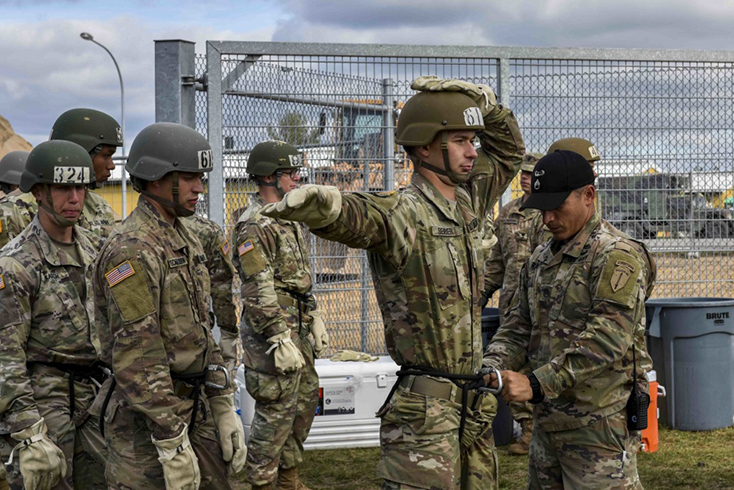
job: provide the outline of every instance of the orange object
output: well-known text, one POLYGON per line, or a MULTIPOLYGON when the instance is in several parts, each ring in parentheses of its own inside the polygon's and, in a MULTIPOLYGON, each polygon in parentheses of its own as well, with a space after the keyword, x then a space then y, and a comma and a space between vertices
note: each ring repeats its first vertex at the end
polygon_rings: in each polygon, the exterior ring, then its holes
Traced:
POLYGON ((650 404, 648 410, 648 425, 647 429, 642 430, 641 436, 642 440, 642 451, 651 453, 657 451, 659 443, 658 432, 658 423, 659 413, 657 400, 659 396, 664 397, 666 393, 664 387, 659 385, 656 379, 656 372, 653 370, 647 374, 649 382, 650 400, 650 404))

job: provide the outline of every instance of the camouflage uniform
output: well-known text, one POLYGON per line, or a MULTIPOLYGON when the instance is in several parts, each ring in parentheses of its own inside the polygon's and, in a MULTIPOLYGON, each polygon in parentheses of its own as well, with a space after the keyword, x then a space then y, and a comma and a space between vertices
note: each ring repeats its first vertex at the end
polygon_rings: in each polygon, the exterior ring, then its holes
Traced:
MULTIPOLYGON (((236 273, 230 254, 230 242, 216 223, 200 216, 194 215, 183 220, 200 242, 206 255, 206 265, 210 277, 213 314, 222 333, 219 344, 222 351, 223 360, 233 377, 238 367, 236 345, 234 341, 239 335, 236 311, 233 295, 233 280, 236 273)), ((211 318, 211 326, 215 325, 214 318, 211 318)))
POLYGON ((644 302, 654 283, 655 267, 643 245, 630 239, 594 214, 577 235, 564 244, 551 240, 537 248, 521 272, 520 281, 508 314, 485 355, 485 364, 516 371, 528 361, 546 397, 535 409, 535 426, 530 446, 529 488, 642 488, 636 468, 636 455, 640 439, 639 433, 627 431, 625 409, 633 382, 632 345, 636 347, 638 386, 647 390, 645 375, 652 365, 644 343, 645 318, 644 302))
MULTIPOLYGON (((46 422, 50 439, 63 451, 67 461, 67 477, 54 488, 101 488, 105 486, 104 467, 107 452, 99 432, 98 419, 89 415, 88 410, 97 392, 92 376, 101 381, 100 371, 91 367, 98 359, 93 327, 92 263, 101 244, 97 237, 75 225, 73 231, 80 264, 50 238, 37 219, 5 248, 0 261, 0 433, 16 432, 33 424, 43 417, 46 422)), ((23 483, 17 458, 13 470, 13 488, 22 488, 23 483)))
POLYGON ((383 317, 388 353, 402 369, 431 370, 435 375, 403 375, 394 394, 380 411, 382 453, 377 474, 386 481, 383 488, 493 488, 497 485, 496 458, 490 424, 496 412, 496 398, 470 393, 463 436, 459 442, 462 389, 442 375, 474 376, 480 370, 482 355, 480 287, 483 283, 484 259, 482 248, 485 217, 520 168, 524 146, 515 117, 509 109, 498 107, 484 119, 485 129, 477 133, 481 143, 471 176, 467 182, 456 187, 456 202, 449 202, 422 174, 414 173, 409 187, 402 192, 376 195, 360 193, 342 195, 342 209, 336 221, 311 232, 321 237, 367 251, 378 303, 383 317))
POLYGON ((247 391, 256 401, 252 430, 248 444, 247 467, 247 480, 254 485, 264 485, 274 481, 279 471, 298 467, 303 459, 303 446, 313 422, 318 401, 319 382, 314 363, 314 350, 309 338, 311 319, 309 312, 317 306, 311 292, 313 281, 307 244, 301 225, 288 221, 266 217, 258 212, 266 202, 257 194, 238 221, 233 235, 237 244, 235 264, 242 281, 241 289, 243 308, 241 328, 244 352, 245 375, 247 391), (299 349, 307 365, 294 374, 283 375, 276 372, 273 355, 266 353, 271 346, 267 339, 290 328, 292 341, 299 349))
MULTIPOLYGON (((28 226, 38 212, 38 204, 30 192, 16 194, 12 192, 5 201, 0 202, 0 224, 3 228, 0 232, 0 249, 28 226)), ((91 231, 96 235, 104 239, 108 237, 115 225, 117 217, 111 207, 105 199, 91 191, 87 191, 83 209, 78 221, 79 226, 91 231)))
MULTIPOLYGON (((102 357, 113 369, 115 384, 103 417, 106 441, 110 453, 105 472, 110 488, 139 489, 164 488, 163 469, 150 435, 159 440, 169 439, 180 434, 186 422, 190 424, 190 440, 198 458, 203 488, 219 489, 228 488, 227 471, 206 397, 232 393, 231 389, 198 388, 194 379, 181 379, 187 375, 201 379, 210 364, 223 365, 221 355, 209 329, 209 310, 210 294, 206 258, 199 242, 179 220, 172 227, 147 199, 142 198, 135 209, 113 232, 100 252, 95 271, 94 283, 102 357), (200 398, 195 424, 191 424, 193 400, 198 392, 200 398)), ((223 385, 223 376, 209 373, 208 379, 223 385)))

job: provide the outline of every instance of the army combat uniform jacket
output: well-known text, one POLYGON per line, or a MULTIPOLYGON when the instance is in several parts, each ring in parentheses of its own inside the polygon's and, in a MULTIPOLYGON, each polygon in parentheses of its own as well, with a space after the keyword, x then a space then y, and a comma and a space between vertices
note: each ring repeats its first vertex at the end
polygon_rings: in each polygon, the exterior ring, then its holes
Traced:
MULTIPOLYGON (((166 222, 154 206, 145 199, 140 199, 136 208, 115 230, 101 251, 96 266, 94 281, 102 359, 112 367, 116 384, 109 411, 114 408, 115 401, 144 416, 150 430, 157 440, 168 439, 178 435, 191 416, 193 402, 189 397, 191 389, 178 388, 171 376, 201 373, 209 364, 224 365, 219 349, 211 335, 209 323, 210 290, 205 256, 198 240, 178 220, 175 227, 166 222)), ((222 391, 207 387, 207 395, 231 394, 231 389, 222 391)), ((224 380, 217 376, 217 383, 222 385, 224 380)))
POLYGON ((528 360, 544 392, 545 398, 536 408, 536 420, 546 432, 569 430, 586 426, 624 409, 633 383, 632 345, 636 350, 638 381, 647 390, 644 374, 652 367, 644 342, 645 316, 644 303, 655 276, 654 264, 641 243, 637 243, 602 220, 595 214, 577 235, 562 245, 552 240, 537 248, 521 272, 519 284, 505 321, 489 346, 485 358, 485 364, 516 371, 528 360))
MULTIPOLYGON (((59 488, 87 487, 96 488, 104 484, 104 461, 106 453, 95 417, 89 418, 88 410, 97 392, 96 384, 102 381, 102 373, 92 366, 98 359, 98 342, 95 335, 93 297, 91 282, 93 261, 102 242, 99 238, 76 225, 73 230, 75 252, 69 253, 50 238, 36 217, 27 228, 4 248, 0 260, 0 388, 0 434, 15 432, 30 426, 43 417, 48 428, 49 436, 64 453, 68 469, 66 479, 60 483, 59 488), (73 473, 74 460, 81 456, 86 470, 80 474, 73 473)), ((22 485, 16 462, 12 478, 22 485)))
POLYGON ((541 213, 535 209, 529 209, 519 210, 523 202, 523 196, 503 206, 495 222, 495 234, 497 241, 492 248, 485 266, 484 294, 488 300, 496 290, 500 289, 499 304, 500 314, 504 314, 507 310, 518 284, 520 270, 537 245, 549 239, 551 235, 544 226, 541 213))

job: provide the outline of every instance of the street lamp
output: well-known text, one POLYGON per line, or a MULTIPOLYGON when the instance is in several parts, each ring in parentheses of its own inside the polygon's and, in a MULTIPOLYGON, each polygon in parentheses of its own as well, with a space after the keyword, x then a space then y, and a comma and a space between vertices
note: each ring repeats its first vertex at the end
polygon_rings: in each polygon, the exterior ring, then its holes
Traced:
POLYGON ((86 32, 81 32, 80 37, 86 41, 90 41, 104 49, 112 59, 118 74, 121 91, 121 130, 123 137, 122 155, 123 163, 121 170, 122 200, 122 209, 123 219, 127 214, 126 184, 125 155, 124 141, 125 129, 124 93, 123 80, 119 66, 115 58, 109 50, 103 45, 95 40, 92 35, 86 32))

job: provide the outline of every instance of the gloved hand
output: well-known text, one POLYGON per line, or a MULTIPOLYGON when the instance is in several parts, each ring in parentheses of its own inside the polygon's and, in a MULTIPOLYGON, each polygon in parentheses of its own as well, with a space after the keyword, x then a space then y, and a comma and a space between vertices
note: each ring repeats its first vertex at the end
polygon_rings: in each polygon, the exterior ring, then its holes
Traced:
POLYGON ((208 399, 218 433, 224 459, 229 465, 230 474, 236 474, 243 468, 246 460, 247 450, 242 421, 235 411, 234 402, 234 394, 218 396, 208 399))
MULTIPOLYGON (((230 373, 235 372, 238 366, 237 360, 237 344, 239 339, 239 335, 237 332, 233 332, 226 330, 220 328, 220 336, 219 345, 225 366, 230 373)), ((231 379, 235 379, 232 375, 231 379)))
POLYGON ((305 361, 300 351, 291 339, 291 329, 286 330, 267 339, 267 341, 273 345, 266 351, 267 355, 274 351, 274 359, 276 371, 280 374, 289 374, 297 371, 305 366, 305 361))
POLYGON ((15 450, 19 453, 19 463, 25 489, 32 490, 48 490, 57 485, 60 479, 66 478, 67 469, 64 453, 47 437, 47 427, 43 418, 29 427, 11 434, 12 438, 20 442, 13 449, 7 464, 11 466, 15 450))
POLYGON ((337 220, 341 210, 341 195, 337 187, 318 185, 305 185, 287 193, 285 197, 277 203, 271 203, 264 206, 261 211, 265 216, 277 217, 293 221, 304 222, 309 228, 316 229, 325 227, 337 220))
POLYGON ((422 76, 412 81, 411 88, 418 91, 454 91, 461 92, 473 99, 479 108, 484 118, 497 106, 496 96, 492 88, 485 84, 476 84, 456 79, 441 79, 435 76, 422 76))
POLYGON ((375 361, 379 359, 379 357, 370 355, 366 353, 349 350, 340 350, 330 357, 331 361, 349 361, 370 362, 375 361))
POLYGON ((170 439, 158 440, 151 436, 152 441, 155 446, 159 456, 159 461, 163 467, 165 485, 167 490, 198 490, 201 481, 198 460, 190 443, 188 435, 188 425, 184 424, 182 432, 177 436, 170 439))
POLYGON ((329 336, 322 318, 322 314, 321 310, 315 309, 309 312, 309 313, 313 320, 310 327, 310 330, 314 338, 314 348, 316 356, 320 358, 328 350, 329 344, 329 336))

